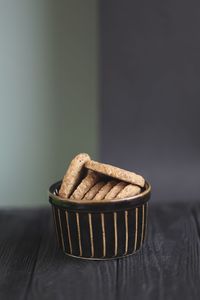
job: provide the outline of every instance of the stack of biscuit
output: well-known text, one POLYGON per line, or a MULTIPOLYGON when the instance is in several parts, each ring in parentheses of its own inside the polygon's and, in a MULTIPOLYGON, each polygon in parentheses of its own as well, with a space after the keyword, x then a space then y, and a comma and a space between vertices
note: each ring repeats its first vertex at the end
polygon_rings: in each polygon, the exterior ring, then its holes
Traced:
POLYGON ((144 187, 145 181, 143 177, 139 175, 132 172, 128 171, 106 164, 101 163, 91 160, 90 156, 85 153, 81 153, 74 158, 71 162, 64 177, 59 191, 59 195, 61 198, 75 200, 83 200, 100 201, 117 199, 119 200, 125 198, 132 197, 140 193, 144 187))

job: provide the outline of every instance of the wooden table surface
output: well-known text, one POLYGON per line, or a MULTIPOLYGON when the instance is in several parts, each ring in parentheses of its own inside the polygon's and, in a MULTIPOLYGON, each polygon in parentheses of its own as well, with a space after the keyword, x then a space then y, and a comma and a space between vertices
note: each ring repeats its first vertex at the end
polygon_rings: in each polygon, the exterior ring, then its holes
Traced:
POLYGON ((183 299, 194 300, 200 298, 200 203, 188 201, 187 203, 171 203, 149 204, 149 215, 148 236, 144 248, 134 255, 122 259, 106 261, 89 261, 66 257, 57 247, 50 208, 23 210, 0 210, 0 300, 37 299, 73 300, 80 299, 94 300, 103 299, 124 299, 153 299, 183 299))

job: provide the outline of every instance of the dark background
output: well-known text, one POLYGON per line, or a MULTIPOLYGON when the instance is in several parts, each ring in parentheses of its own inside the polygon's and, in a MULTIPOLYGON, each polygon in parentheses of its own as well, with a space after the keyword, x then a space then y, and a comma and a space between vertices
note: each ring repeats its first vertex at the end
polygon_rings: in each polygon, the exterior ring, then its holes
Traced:
POLYGON ((190 1, 181 0, 165 1, 114 0, 108 1, 102 0, 100 4, 100 74, 101 84, 100 88, 101 94, 101 160, 141 173, 152 183, 153 193, 152 200, 189 200, 199 198, 200 168, 200 145, 199 132, 200 122, 199 118, 200 104, 200 3, 194 0, 190 1))
POLYGON ((199 197, 200 143, 199 139, 200 53, 200 1, 169 0, 165 1, 149 1, 105 0, 99 1, 99 11, 94 0, 29 1, 20 0, 16 1, 2 1, 0 12, 0 70, 1 116, 0 136, 1 140, 1 204, 12 207, 0 210, 0 300, 20 299, 31 300, 44 299, 95 300, 178 300, 199 300, 200 290, 200 206, 199 197), (141 173, 152 183, 153 191, 148 214, 147 238, 142 249, 130 257, 105 261, 89 261, 70 258, 57 247, 52 214, 50 208, 14 209, 13 205, 37 205, 48 202, 47 189, 50 184, 62 177, 69 161, 80 151, 89 153, 91 157, 141 173), (102 114, 97 122, 97 51, 100 55, 100 96, 99 107, 102 114), (100 44, 97 32, 97 15, 100 21, 100 44), (97 128, 100 123, 101 142, 98 141, 97 128), (101 146, 99 158, 97 143, 101 146))

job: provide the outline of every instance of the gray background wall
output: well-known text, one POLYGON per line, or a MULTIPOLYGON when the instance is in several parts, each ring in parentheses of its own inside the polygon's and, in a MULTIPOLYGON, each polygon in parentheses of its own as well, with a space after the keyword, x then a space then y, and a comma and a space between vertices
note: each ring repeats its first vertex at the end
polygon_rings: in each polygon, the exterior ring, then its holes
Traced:
POLYGON ((37 205, 47 202, 46 191, 49 184, 62 176, 71 157, 79 151, 87 151, 96 159, 98 150, 98 107, 101 113, 100 128, 100 152, 102 160, 142 173, 152 182, 154 199, 170 200, 198 198, 200 155, 199 128, 200 64, 199 47, 200 5, 195 1, 184 1, 176 0, 163 3, 159 1, 99 1, 71 1, 51 1, 0 0, 0 136, 1 140, 0 161, 0 184, 1 190, 0 205, 37 205), (98 53, 100 48, 100 106, 98 102, 98 53), (100 17, 100 44, 98 40, 98 13, 100 17))
POLYGON ((199 115, 200 111, 200 38, 199 32, 200 24, 200 5, 196 0, 188 1, 176 0, 163 2, 155 0, 149 1, 112 0, 108 1, 100 1, 101 57, 101 99, 102 103, 101 114, 101 156, 104 161, 112 163, 128 169, 138 171, 151 181, 153 188, 153 200, 184 200, 199 199, 200 173, 200 141, 199 137, 200 121, 199 115))
POLYGON ((0 187, 1 193, 0 204, 5 206, 14 205, 29 205, 48 204, 47 190, 49 185, 63 176, 69 161, 75 154, 81 151, 89 152, 94 158, 97 154, 97 143, 98 139, 97 132, 98 115, 97 108, 97 2, 93 0, 82 1, 78 0, 57 1, 37 0, 32 1, 22 0, 0 0, 0 138, 1 142, 0 153, 0 187))

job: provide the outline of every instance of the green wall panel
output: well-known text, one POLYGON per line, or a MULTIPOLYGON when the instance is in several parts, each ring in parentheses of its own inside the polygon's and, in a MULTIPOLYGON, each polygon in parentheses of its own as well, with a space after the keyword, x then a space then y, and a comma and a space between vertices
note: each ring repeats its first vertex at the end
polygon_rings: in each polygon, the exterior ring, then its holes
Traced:
POLYGON ((0 206, 31 206, 47 204, 47 189, 50 183, 62 177, 70 160, 76 153, 84 151, 90 153, 93 157, 97 157, 98 142, 97 79, 97 5, 96 0, 76 1, 71 0, 56 1, 26 0, 4 1, 0 0, 0 102, 1 106, 0 115, 0 136, 1 140, 0 157, 0 185, 1 189, 0 206))

